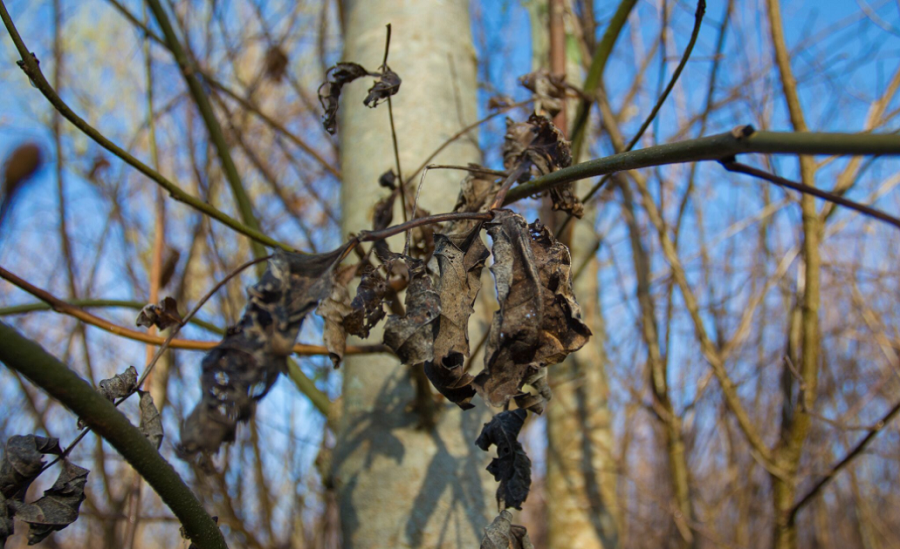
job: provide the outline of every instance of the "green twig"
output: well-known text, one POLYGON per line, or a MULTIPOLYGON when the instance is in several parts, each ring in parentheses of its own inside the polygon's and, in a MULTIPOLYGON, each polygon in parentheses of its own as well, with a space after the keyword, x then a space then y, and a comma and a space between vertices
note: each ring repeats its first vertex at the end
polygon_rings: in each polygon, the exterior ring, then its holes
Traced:
POLYGON ((742 126, 730 132, 620 153, 574 165, 532 180, 509 191, 503 204, 508 204, 566 183, 616 172, 678 163, 704 161, 718 161, 740 154, 750 153, 804 155, 900 155, 900 135, 871 134, 755 131, 751 126, 742 126))
POLYGON ((81 418, 86 425, 110 443, 153 488, 181 522, 187 535, 198 548, 227 549, 227 545, 216 523, 204 509, 200 502, 171 465, 166 461, 137 428, 107 400, 74 372, 33 341, 25 337, 12 327, 0 322, 0 360, 10 368, 22 374, 81 418))

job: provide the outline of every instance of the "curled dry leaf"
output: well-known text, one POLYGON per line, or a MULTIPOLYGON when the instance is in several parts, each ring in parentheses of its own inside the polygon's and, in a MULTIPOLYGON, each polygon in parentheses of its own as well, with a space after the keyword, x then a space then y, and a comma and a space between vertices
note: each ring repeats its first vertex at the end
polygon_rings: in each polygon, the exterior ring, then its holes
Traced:
POLYGON ((437 234, 434 255, 438 263, 440 275, 438 283, 438 291, 440 298, 440 316, 437 322, 432 361, 426 362, 424 368, 425 374, 437 390, 447 398, 464 409, 473 408, 470 402, 476 391, 472 385, 473 377, 464 371, 465 360, 469 356, 468 321, 474 310, 473 306, 481 287, 481 273, 489 253, 480 237, 480 231, 473 231, 468 239, 458 246, 445 235, 437 234))
POLYGON ((181 324, 182 319, 177 309, 177 301, 171 297, 166 297, 159 305, 151 304, 146 305, 140 312, 136 320, 136 325, 146 327, 155 326, 161 330, 181 324))
POLYGON ((377 78, 372 87, 368 90, 368 94, 364 101, 364 105, 373 108, 398 92, 401 84, 401 80, 398 74, 386 67, 381 74, 376 73, 377 78))
POLYGON ((441 302, 439 294, 435 291, 425 263, 419 260, 407 257, 405 259, 409 272, 410 280, 405 300, 406 312, 405 316, 389 315, 385 324, 384 343, 394 350, 403 364, 417 365, 433 359, 433 333, 432 322, 438 318, 441 312, 441 302))
POLYGON ((383 307, 383 302, 388 289, 387 281, 381 276, 376 269, 369 267, 363 273, 356 295, 350 305, 351 312, 342 319, 344 327, 348 333, 364 338, 368 337, 371 329, 384 318, 385 314, 383 307))
POLYGON ((491 445, 497 445, 497 457, 492 460, 487 469, 499 483, 496 495, 497 501, 501 509, 513 507, 519 509, 528 496, 531 484, 531 462, 517 438, 527 415, 525 409, 517 409, 512 411, 504 411, 494 416, 489 423, 485 424, 475 443, 481 450, 488 451, 491 445))
MULTIPOLYGON (((572 161, 570 145, 548 117, 532 114, 526 122, 516 123, 507 118, 507 129, 503 147, 504 167, 511 172, 518 168, 523 174, 519 182, 527 180, 531 176, 542 176, 571 165, 572 161)), ((584 209, 579 199, 575 196, 573 183, 553 187, 550 193, 554 209, 564 211, 578 218, 583 217, 584 209)))
POLYGON ((485 534, 482 540, 480 549, 534 549, 525 527, 512 524, 512 515, 508 510, 504 509, 499 514, 485 530, 485 534))
POLYGON ((29 486, 41 472, 43 465, 42 456, 46 454, 62 455, 58 439, 28 435, 11 437, 7 440, 3 459, 0 463, 0 548, 4 545, 7 537, 14 533, 13 518, 31 523, 31 529, 28 537, 29 545, 38 543, 54 531, 60 530, 77 519, 79 507, 84 498, 84 487, 88 471, 64 460, 60 474, 54 485, 37 501, 32 504, 25 503, 24 498, 29 486))
POLYGON ((520 77, 519 81, 521 85, 533 93, 535 104, 535 111, 539 113, 545 113, 552 117, 559 113, 565 106, 565 100, 568 87, 565 81, 565 74, 552 74, 546 70, 539 70, 520 77))
POLYGON ((339 367, 346 348, 347 333, 344 326, 344 319, 351 311, 350 299, 346 284, 340 282, 333 285, 330 295, 320 303, 316 311, 318 315, 324 319, 323 341, 335 368, 339 367))
POLYGON ((186 457, 201 452, 216 452, 223 442, 233 442, 237 423, 250 418, 257 401, 264 397, 275 382, 280 372, 286 371, 286 360, 290 354, 304 318, 332 291, 333 270, 346 248, 342 247, 326 254, 297 254, 278 250, 269 261, 267 270, 258 282, 248 289, 248 302, 238 324, 228 330, 222 342, 207 353, 203 360, 201 380, 202 398, 183 424, 181 430, 180 454, 186 457))
POLYGON ((274 46, 269 48, 265 55, 264 63, 265 67, 265 75, 270 79, 279 83, 283 80, 289 61, 288 57, 280 46, 274 46))
POLYGON ((28 544, 33 545, 38 543, 54 532, 65 528, 77 520, 80 506, 85 498, 84 491, 89 471, 63 459, 61 472, 52 487, 44 492, 44 496, 30 504, 17 500, 8 501, 8 508, 12 510, 15 518, 29 524, 28 544))
POLYGON ((140 399, 139 407, 140 411, 140 430, 156 449, 160 448, 164 436, 164 432, 160 414, 156 406, 150 393, 145 391, 139 391, 140 399))
POLYGON ((99 386, 100 392, 107 400, 114 401, 119 398, 122 398, 131 394, 137 386, 138 376, 137 370, 134 366, 130 366, 121 374, 117 374, 111 378, 100 381, 99 386))
POLYGON ((335 134, 337 121, 336 117, 339 105, 339 100, 343 85, 369 74, 365 68, 358 64, 350 62, 343 62, 329 68, 326 74, 326 80, 318 89, 318 96, 321 104, 325 111, 323 122, 326 131, 331 134, 335 134))
POLYGON ((343 86, 361 77, 368 76, 377 77, 364 100, 364 105, 374 108, 381 102, 399 91, 401 80, 399 76, 388 68, 384 66, 382 72, 370 72, 357 63, 343 62, 330 67, 326 74, 326 81, 317 89, 320 102, 325 111, 323 122, 325 128, 330 134, 335 134, 337 121, 336 117, 339 106, 339 99, 343 86))
POLYGON ((562 361, 568 354, 581 348, 592 334, 581 318, 581 313, 573 293, 571 275, 571 258, 567 247, 557 241, 539 220, 527 227, 522 217, 508 210, 499 210, 487 227, 493 242, 492 251, 495 262, 491 268, 495 278, 500 309, 494 314, 485 352, 485 369, 475 378, 476 389, 488 403, 494 406, 503 406, 513 397, 518 395, 527 378, 532 378, 542 367, 562 361))

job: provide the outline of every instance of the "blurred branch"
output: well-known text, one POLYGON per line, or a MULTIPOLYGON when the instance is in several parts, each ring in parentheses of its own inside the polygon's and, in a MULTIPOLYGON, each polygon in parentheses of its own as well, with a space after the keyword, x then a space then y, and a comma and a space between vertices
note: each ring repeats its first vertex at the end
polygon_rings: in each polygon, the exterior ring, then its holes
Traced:
MULTIPOLYGON (((73 305, 59 299, 46 291, 36 287, 0 266, 0 277, 10 282, 47 303, 54 311, 71 316, 115 335, 148 344, 161 345, 165 344, 166 338, 151 335, 120 326, 95 316, 73 305)), ((172 339, 169 345, 172 348, 194 350, 210 350, 220 343, 213 341, 200 341, 177 339, 172 339)), ((328 355, 325 346, 300 344, 294 344, 293 353, 303 356, 328 355)), ((380 352, 391 352, 389 348, 383 345, 366 345, 362 346, 348 346, 344 354, 364 354, 380 352)))
MULTIPOLYGON (((179 40, 163 7, 159 0, 147 0, 148 5, 159 25, 167 44, 179 67, 195 102, 219 157, 222 169, 230 186, 242 220, 245 225, 257 231, 261 230, 253 210, 252 205, 233 160, 222 129, 216 117, 208 96, 196 74, 197 71, 179 40)), ((253 241, 251 245, 255 257, 259 258, 268 254, 259 242, 253 241)))
POLYGON ((0 15, 21 57, 18 63, 34 85, 62 115, 80 130, 100 145, 148 177, 168 191, 171 197, 190 206, 219 221, 227 226, 259 243, 273 247, 278 247, 289 251, 293 249, 265 235, 255 228, 244 224, 215 208, 206 202, 190 195, 158 172, 154 170, 108 139, 75 113, 57 94, 41 72, 37 58, 31 53, 22 40, 7 10, 4 1, 0 0, 0 15))
POLYGON ((821 491, 821 489, 855 458, 861 454, 869 443, 881 432, 900 411, 900 400, 890 408, 890 409, 877 423, 874 427, 870 429, 868 434, 859 441, 856 446, 852 449, 824 475, 823 475, 813 487, 801 500, 796 503, 790 511, 790 516, 792 520, 800 510, 821 491))
POLYGON ((187 535, 198 548, 228 549, 219 528, 175 470, 159 453, 138 429, 104 397, 65 365, 48 353, 39 345, 5 324, 0 323, 0 359, 10 368, 19 372, 78 415, 90 428, 109 442, 153 488, 181 522, 187 535))

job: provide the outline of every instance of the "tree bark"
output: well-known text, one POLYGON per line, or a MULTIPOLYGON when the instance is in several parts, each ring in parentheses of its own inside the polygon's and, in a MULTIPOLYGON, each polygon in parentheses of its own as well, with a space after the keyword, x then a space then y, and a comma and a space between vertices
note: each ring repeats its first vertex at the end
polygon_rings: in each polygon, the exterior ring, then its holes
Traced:
MULTIPOLYGON (((492 502, 496 485, 484 469, 491 458, 473 444, 489 414, 483 405, 465 412, 442 400, 435 429, 418 429, 419 417, 409 409, 416 393, 408 369, 386 354, 358 358, 348 357, 343 368, 343 402, 335 452, 334 479, 339 501, 344 548, 350 549, 384 547, 475 548, 496 510, 492 502)), ((382 62, 387 22, 393 29, 388 64, 403 80, 399 94, 392 99, 402 169, 408 174, 455 131, 476 119, 476 72, 467 1, 453 0, 440 3, 385 0, 352 0, 344 2, 345 60, 357 62, 374 72, 382 62)), ((372 228, 373 206, 387 191, 378 185, 379 175, 395 167, 387 103, 371 110, 361 104, 371 79, 361 79, 344 88, 338 115, 341 146, 343 233, 372 228)), ((428 173, 419 204, 433 213, 451 210, 458 194, 460 173, 436 170, 428 173)), ((462 139, 447 147, 433 162, 462 165, 479 160, 479 151, 472 140, 462 139)), ((369 341, 380 342, 381 329, 372 332, 369 341)), ((414 196, 418 177, 407 194, 414 196)))

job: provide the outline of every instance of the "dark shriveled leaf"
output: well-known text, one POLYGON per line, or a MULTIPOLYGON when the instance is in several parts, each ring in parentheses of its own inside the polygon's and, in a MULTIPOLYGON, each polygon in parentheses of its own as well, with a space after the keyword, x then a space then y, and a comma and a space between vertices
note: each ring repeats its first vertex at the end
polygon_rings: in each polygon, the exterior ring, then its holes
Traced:
POLYGON ((389 97, 395 95, 399 90, 401 83, 400 76, 386 67, 383 72, 379 75, 372 87, 368 90, 368 94, 364 101, 364 105, 373 108, 389 97))
POLYGON ((148 439, 155 448, 159 449, 164 437, 164 432, 160 414, 156 406, 150 393, 145 391, 139 391, 140 399, 139 407, 140 411, 140 430, 148 439))
POLYGON ((139 314, 136 321, 136 325, 145 327, 156 326, 158 329, 163 330, 181 323, 182 319, 177 309, 177 301, 171 297, 166 297, 159 305, 149 304, 144 307, 139 314))
POLYGON ((277 251, 269 261, 267 270, 258 282, 248 289, 248 302, 239 323, 228 330, 224 339, 203 358, 201 376, 202 398, 182 426, 179 453, 186 457, 202 452, 216 452, 223 442, 233 442, 237 423, 251 418, 256 402, 267 394, 281 372, 286 371, 286 359, 290 354, 304 318, 325 298, 331 293, 334 267, 345 251, 344 247, 325 254, 299 254, 277 251))
POLYGON ((368 71, 359 64, 348 62, 334 64, 326 73, 326 81, 318 89, 318 96, 325 113, 323 120, 323 124, 327 132, 334 135, 336 129, 337 120, 336 118, 339 105, 339 100, 343 85, 370 74, 368 71))
POLYGON ((109 401, 115 401, 116 399, 125 397, 131 394, 137 386, 138 376, 137 369, 133 366, 129 366, 122 374, 118 374, 108 379, 101 380, 99 384, 99 388, 102 395, 109 401))
POLYGON ((520 77, 519 81, 521 85, 533 93, 536 112, 544 112, 552 117, 559 113, 565 106, 565 100, 568 86, 565 81, 565 75, 552 74, 546 70, 539 70, 520 77))
POLYGON ((502 412, 494 416, 489 423, 485 424, 480 435, 475 441, 476 445, 487 452, 492 444, 497 446, 497 457, 492 460, 487 469, 499 483, 496 495, 499 507, 504 508, 512 507, 521 509, 521 505, 527 498, 531 484, 531 462, 517 438, 528 412, 523 409, 502 412))
POLYGON ((368 337, 371 329, 384 318, 385 314, 383 307, 383 302, 388 289, 387 281, 373 268, 369 267, 363 274, 355 296, 350 304, 351 312, 343 318, 344 327, 348 333, 364 338, 368 337))
POLYGON ((434 360, 426 363, 424 369, 426 376, 441 394, 464 409, 473 407, 470 402, 476 391, 472 385, 473 377, 464 371, 465 360, 469 356, 468 321, 474 310, 473 306, 481 287, 481 273, 489 253, 479 235, 480 230, 472 233, 469 239, 460 243, 461 247, 454 244, 447 236, 440 234, 435 235, 436 248, 434 254, 440 270, 438 285, 441 307, 440 317, 435 325, 436 331, 434 342, 434 360))
POLYGON ((66 460, 62 461, 62 470, 53 486, 44 492, 44 496, 32 504, 28 504, 21 501, 15 500, 8 502, 8 506, 14 513, 15 518, 29 524, 28 544, 33 545, 43 540, 52 533, 63 529, 78 519, 80 505, 85 498, 84 491, 89 471, 66 460))
POLYGON ((433 330, 430 324, 437 319, 441 312, 440 296, 434 289, 424 262, 411 258, 405 258, 409 272, 410 280, 405 300, 406 308, 406 316, 390 315, 385 323, 384 343, 394 350, 403 364, 416 365, 433 359, 433 330))
POLYGON ((485 533, 480 546, 481 549, 534 549, 525 527, 512 524, 512 515, 509 511, 504 509, 500 513, 489 526, 485 528, 485 533))
MULTIPOLYGON (((526 122, 515 123, 507 118, 507 128, 503 148, 504 166, 510 173, 518 168, 526 168, 521 170, 523 174, 519 181, 524 182, 532 176, 536 177, 548 174, 571 165, 572 161, 570 145, 548 117, 532 114, 526 122)), ((573 183, 567 183, 553 188, 550 192, 554 210, 562 210, 578 218, 582 218, 584 211, 583 205, 574 193, 573 183)))
POLYGON ((581 348, 592 333, 583 321, 572 289, 570 253, 564 244, 557 242, 552 234, 538 221, 527 227, 522 217, 507 210, 500 210, 487 226, 493 242, 494 265, 490 268, 494 274, 500 308, 494 315, 485 352, 485 368, 475 379, 476 390, 493 406, 504 406, 511 397, 517 396, 528 379, 538 380, 539 369, 562 361, 568 354, 581 348))
POLYGON ((337 283, 332 286, 331 294, 319 304, 316 313, 324 319, 323 340, 335 369, 339 366, 345 352, 347 335, 344 325, 344 319, 351 311, 349 292, 345 284, 337 283))
POLYGON ((7 440, 3 459, 0 463, 0 494, 7 499, 19 499, 24 498, 25 493, 33 480, 38 476, 43 465, 42 454, 60 455, 62 451, 57 438, 50 438, 31 435, 21 436, 17 435, 11 437, 7 440))

